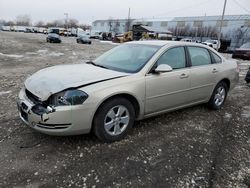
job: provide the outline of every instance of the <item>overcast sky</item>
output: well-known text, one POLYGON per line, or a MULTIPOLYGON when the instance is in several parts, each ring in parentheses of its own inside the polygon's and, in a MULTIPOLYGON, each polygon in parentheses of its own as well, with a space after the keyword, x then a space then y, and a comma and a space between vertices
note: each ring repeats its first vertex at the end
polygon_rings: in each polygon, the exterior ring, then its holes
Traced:
MULTIPOLYGON (((81 23, 90 23, 94 20, 99 19, 107 19, 111 17, 115 19, 120 18, 128 18, 128 9, 131 8, 131 18, 162 18, 184 16, 190 16, 221 15, 223 7, 224 0, 0 0, 0 19, 10 20, 14 21, 18 15, 28 14, 31 18, 33 23, 41 20, 46 22, 65 18, 64 13, 68 13, 70 18, 76 18, 81 23)), ((250 14, 250 0, 227 0, 226 15, 240 14, 250 14)))

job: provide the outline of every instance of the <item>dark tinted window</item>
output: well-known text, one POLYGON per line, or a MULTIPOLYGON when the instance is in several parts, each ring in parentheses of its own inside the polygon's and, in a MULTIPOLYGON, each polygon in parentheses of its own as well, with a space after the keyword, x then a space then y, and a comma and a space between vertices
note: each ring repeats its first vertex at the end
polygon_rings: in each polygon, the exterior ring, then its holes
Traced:
POLYGON ((192 66, 196 66, 205 65, 211 64, 211 60, 208 50, 204 48, 200 47, 188 47, 189 52, 191 60, 192 66))
POLYGON ((214 59, 215 63, 221 63, 222 61, 222 59, 216 54, 212 52, 211 53, 214 59))
POLYGON ((186 66, 185 55, 184 47, 178 47, 167 50, 159 59, 158 58, 157 64, 167 64, 171 66, 174 69, 184 68, 186 66))

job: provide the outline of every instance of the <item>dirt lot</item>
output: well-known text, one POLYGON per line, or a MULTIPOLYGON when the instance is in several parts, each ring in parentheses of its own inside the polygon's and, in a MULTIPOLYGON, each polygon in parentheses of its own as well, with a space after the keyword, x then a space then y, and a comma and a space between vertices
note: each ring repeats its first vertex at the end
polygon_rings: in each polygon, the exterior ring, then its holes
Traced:
MULTIPOLYGON (((28 76, 44 67, 60 64, 82 63, 86 60, 93 58, 115 46, 94 40, 92 45, 75 44, 75 38, 62 38, 63 42, 59 44, 50 44, 45 42, 45 35, 20 33, 0 32, 0 150, 0 187, 106 187, 233 187, 246 188, 250 186, 250 87, 246 85, 243 79, 250 61, 238 61, 241 73, 240 81, 237 86, 229 95, 224 107, 218 111, 209 111, 204 104, 155 117, 137 123, 126 139, 116 143, 106 144, 99 142, 94 135, 86 135, 67 137, 54 137, 41 134, 33 131, 19 120, 16 104, 17 95, 25 80, 28 76)), ((229 54, 224 55, 230 58, 229 54)))

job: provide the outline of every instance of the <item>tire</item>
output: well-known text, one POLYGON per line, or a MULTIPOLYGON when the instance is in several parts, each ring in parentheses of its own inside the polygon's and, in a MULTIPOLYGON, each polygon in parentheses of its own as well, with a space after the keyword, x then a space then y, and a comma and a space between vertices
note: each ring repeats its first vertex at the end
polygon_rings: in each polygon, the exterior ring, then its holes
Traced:
POLYGON ((102 141, 107 142, 111 142, 118 141, 124 138, 133 125, 134 124, 135 116, 135 111, 133 106, 130 101, 126 99, 121 97, 117 97, 107 101, 102 104, 97 111, 94 118, 93 123, 93 130, 96 136, 102 141))
POLYGON ((212 95, 208 103, 208 107, 211 109, 215 110, 219 110, 221 108, 225 101, 227 96, 228 91, 228 87, 226 83, 225 82, 222 82, 218 83, 214 90, 212 95))
POLYGON ((77 43, 79 43, 79 40, 76 40, 77 43))

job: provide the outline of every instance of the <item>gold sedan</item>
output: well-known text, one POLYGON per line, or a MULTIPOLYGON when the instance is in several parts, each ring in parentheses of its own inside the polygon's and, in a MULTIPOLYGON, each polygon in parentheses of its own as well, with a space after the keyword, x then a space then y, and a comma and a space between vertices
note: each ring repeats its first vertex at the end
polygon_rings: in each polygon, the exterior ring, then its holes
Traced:
POLYGON ((133 125, 135 120, 140 120, 144 118, 201 103, 207 103, 210 108, 215 109, 220 109, 226 99, 228 92, 237 84, 239 77, 239 73, 237 63, 232 60, 227 60, 214 50, 206 46, 195 43, 190 43, 167 41, 138 41, 136 42, 131 42, 118 46, 107 52, 92 62, 88 62, 85 64, 63 65, 47 68, 37 72, 26 80, 24 88, 19 92, 18 105, 19 113, 22 120, 32 128, 43 133, 53 135, 72 135, 89 133, 92 129, 97 137, 103 141, 108 142, 116 141, 125 137, 133 125))

